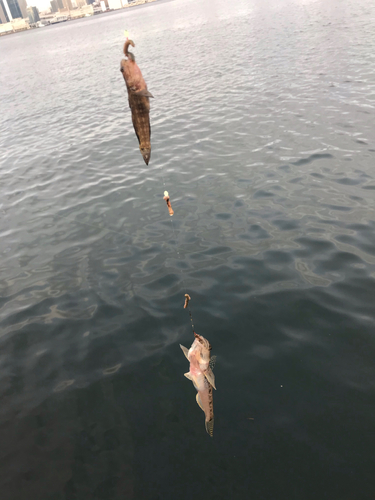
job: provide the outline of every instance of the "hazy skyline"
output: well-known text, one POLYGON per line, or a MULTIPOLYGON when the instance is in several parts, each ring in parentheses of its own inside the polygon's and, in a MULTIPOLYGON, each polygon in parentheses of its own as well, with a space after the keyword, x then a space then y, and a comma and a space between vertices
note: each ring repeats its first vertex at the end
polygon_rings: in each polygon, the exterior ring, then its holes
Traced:
POLYGON ((28 7, 35 6, 37 7, 39 11, 42 11, 47 9, 51 7, 50 2, 49 0, 27 0, 27 3, 28 7))

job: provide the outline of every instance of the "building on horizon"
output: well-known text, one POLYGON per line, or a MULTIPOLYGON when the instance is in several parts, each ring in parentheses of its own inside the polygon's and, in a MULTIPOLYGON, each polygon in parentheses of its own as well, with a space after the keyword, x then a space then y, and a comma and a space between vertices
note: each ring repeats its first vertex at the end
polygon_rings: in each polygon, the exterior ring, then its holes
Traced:
POLYGON ((57 0, 57 2, 59 10, 62 9, 63 11, 64 7, 64 3, 63 0, 57 0))
POLYGON ((0 1, 0 23, 3 24, 8 23, 5 10, 5 5, 3 9, 3 4, 1 0, 0 1))
POLYGON ((75 19, 80 18, 87 16, 91 16, 94 15, 94 9, 92 5, 85 5, 81 7, 74 10, 70 12, 70 15, 71 19, 75 19))
POLYGON ((0 12, 1 20, 2 24, 5 24, 11 21, 11 16, 8 5, 6 4, 5 6, 5 1, 7 0, 0 0, 0 12))
POLYGON ((123 8, 124 6, 128 4, 128 0, 108 0, 109 8, 114 10, 123 8))
POLYGON ((22 18, 25 19, 29 18, 28 17, 27 8, 27 4, 26 0, 17 0, 22 14, 22 18))
POLYGON ((10 22, 14 19, 21 18, 23 18, 22 12, 17 0, 0 0, 0 5, 2 13, 5 19, 1 19, 3 24, 5 20, 5 23, 10 22))
POLYGON ((9 22, 0 24, 0 36, 16 32, 23 31, 30 29, 29 21, 25 19, 21 18, 15 18, 9 22))
POLYGON ((67 10, 72 10, 73 8, 73 6, 71 0, 63 0, 64 9, 67 10))
POLYGON ((34 6, 35 7, 28 7, 27 10, 29 21, 30 24, 35 24, 40 21, 39 13, 38 9, 34 6))
POLYGON ((57 0, 51 0, 50 2, 51 8, 51 12, 55 12, 54 13, 59 11, 59 9, 58 5, 57 0))

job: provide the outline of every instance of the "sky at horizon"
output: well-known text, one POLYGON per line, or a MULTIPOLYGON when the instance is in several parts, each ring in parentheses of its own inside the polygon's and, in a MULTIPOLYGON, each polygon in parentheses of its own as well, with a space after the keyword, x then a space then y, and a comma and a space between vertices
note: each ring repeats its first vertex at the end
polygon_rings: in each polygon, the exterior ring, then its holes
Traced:
POLYGON ((27 3, 28 7, 32 7, 33 6, 37 7, 39 11, 42 11, 47 9, 51 7, 50 2, 49 0, 28 0, 27 3))

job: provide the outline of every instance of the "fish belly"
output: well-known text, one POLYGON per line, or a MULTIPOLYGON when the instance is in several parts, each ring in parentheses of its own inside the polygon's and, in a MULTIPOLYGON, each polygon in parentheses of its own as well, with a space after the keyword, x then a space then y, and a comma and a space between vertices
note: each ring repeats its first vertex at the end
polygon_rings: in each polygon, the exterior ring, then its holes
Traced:
POLYGON ((204 388, 199 390, 197 396, 197 401, 199 405, 205 414, 205 422, 206 430, 212 438, 213 434, 213 425, 214 421, 213 404, 213 394, 212 387, 204 377, 204 388))

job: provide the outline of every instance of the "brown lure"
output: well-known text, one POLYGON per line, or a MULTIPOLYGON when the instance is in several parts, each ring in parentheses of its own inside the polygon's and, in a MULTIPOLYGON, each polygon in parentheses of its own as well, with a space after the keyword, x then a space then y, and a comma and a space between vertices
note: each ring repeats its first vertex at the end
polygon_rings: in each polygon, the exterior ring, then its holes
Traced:
POLYGON ((170 200, 170 199, 169 195, 167 191, 164 191, 164 196, 163 198, 166 202, 170 216, 173 216, 174 212, 171 205, 170 200))
POLYGON ((138 139, 140 151, 147 166, 151 155, 151 130, 149 114, 150 108, 149 98, 154 96, 148 90, 145 81, 132 53, 128 51, 129 45, 136 46, 132 40, 127 40, 124 45, 124 51, 125 59, 122 58, 120 70, 122 72, 126 85, 128 93, 129 106, 131 110, 134 129, 138 139))
POLYGON ((184 308, 186 309, 188 306, 189 302, 191 299, 191 297, 187 294, 185 294, 185 301, 184 308))

